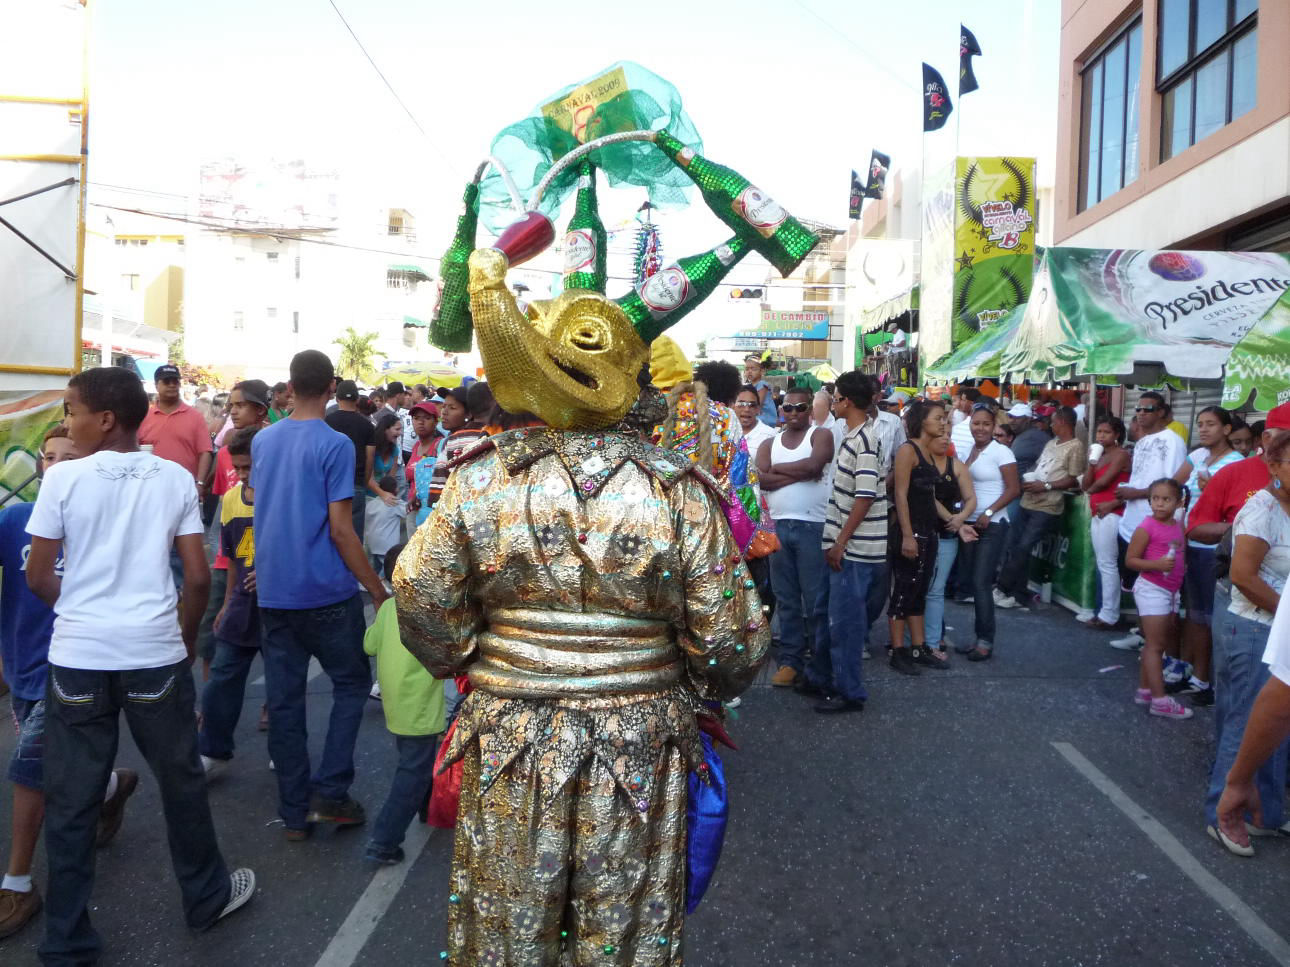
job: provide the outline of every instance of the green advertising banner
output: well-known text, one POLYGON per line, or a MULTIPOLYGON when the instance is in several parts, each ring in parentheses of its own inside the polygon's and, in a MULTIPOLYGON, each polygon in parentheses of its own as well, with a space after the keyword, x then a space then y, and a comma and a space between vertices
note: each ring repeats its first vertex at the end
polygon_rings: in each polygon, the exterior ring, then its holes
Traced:
POLYGON ((1290 291, 1286 291, 1263 316, 1233 350, 1227 362, 1222 402, 1225 407, 1241 407, 1254 395, 1251 405, 1257 410, 1266 411, 1290 400, 1290 291))
MULTIPOLYGON (((63 419, 63 390, 50 390, 10 399, 0 405, 0 497, 4 497, 17 490, 18 495, 15 500, 31 501, 35 499, 37 488, 35 480, 36 462, 45 433, 63 419)), ((12 500, 3 506, 13 505, 12 500)))
MULTIPOLYGON (((1091 375, 1130 375, 1139 364, 1159 364, 1173 377, 1192 379, 1220 379, 1230 354, 1290 287, 1290 258, 1284 254, 1052 248, 1045 252, 1020 329, 1000 362, 1004 373, 1037 381, 1091 375)), ((1279 348, 1287 345, 1276 318, 1272 318, 1237 364, 1247 373, 1262 372, 1277 364, 1265 354, 1286 358, 1279 348)), ((1286 372, 1283 362, 1276 375, 1286 372)))
POLYGON ((1032 581, 1040 585, 1051 582, 1054 600, 1080 611, 1093 611, 1097 605, 1098 572, 1091 539, 1090 514, 1087 499, 1082 496, 1068 498, 1057 532, 1041 541, 1033 548, 1029 566, 1029 575, 1032 581))
POLYGON ((1035 250, 1035 162, 1034 158, 995 157, 961 157, 956 160, 952 348, 957 348, 1020 306, 1024 306, 1030 294, 1035 250))

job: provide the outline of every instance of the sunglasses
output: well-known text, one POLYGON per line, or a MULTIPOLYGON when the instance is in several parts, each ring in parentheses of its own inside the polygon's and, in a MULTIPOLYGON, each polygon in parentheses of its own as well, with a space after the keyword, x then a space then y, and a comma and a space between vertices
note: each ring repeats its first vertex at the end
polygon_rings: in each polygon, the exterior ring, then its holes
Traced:
POLYGON ((1150 406, 1144 407, 1140 406, 1135 408, 1135 413, 1154 413, 1158 411, 1160 407, 1154 406, 1150 406))
POLYGON ((782 408, 785 413, 803 413, 811 409, 812 404, 808 403, 790 404, 786 403, 782 404, 782 408))
POLYGON ((738 407, 755 408, 759 408, 762 404, 758 401, 736 401, 734 406, 738 407))

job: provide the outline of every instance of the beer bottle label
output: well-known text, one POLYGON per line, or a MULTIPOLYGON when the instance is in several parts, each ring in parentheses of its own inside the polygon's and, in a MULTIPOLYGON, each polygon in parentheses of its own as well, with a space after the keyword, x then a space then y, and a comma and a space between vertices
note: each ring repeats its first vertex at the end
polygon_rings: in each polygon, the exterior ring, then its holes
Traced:
POLYGON ((691 295, 691 282, 679 266, 674 265, 663 269, 648 278, 639 289, 639 296, 656 319, 680 307, 691 295))
POLYGON ((732 204, 733 210, 764 237, 770 238, 776 230, 788 217, 786 210, 771 198, 755 186, 749 185, 737 197, 732 204))
POLYGON ((577 188, 579 191, 591 188, 592 184, 592 179, 590 175, 580 175, 577 184, 577 188))
POLYGON ((714 253, 723 266, 730 267, 736 259, 736 253, 732 250, 728 244, 723 243, 714 250, 714 253))
POLYGON ((596 241, 590 230, 575 229, 568 232, 565 237, 563 249, 564 253, 564 273, 567 274, 584 270, 592 271, 596 255, 596 241))

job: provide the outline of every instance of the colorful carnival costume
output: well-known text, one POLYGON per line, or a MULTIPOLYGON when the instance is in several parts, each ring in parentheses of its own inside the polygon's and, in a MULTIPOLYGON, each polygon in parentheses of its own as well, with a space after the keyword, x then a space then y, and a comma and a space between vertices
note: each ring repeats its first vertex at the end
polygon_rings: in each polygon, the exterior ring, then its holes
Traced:
MULTIPOLYGON (((542 424, 511 430, 483 442, 459 461, 436 508, 401 557, 394 578, 403 642, 438 677, 466 671, 474 688, 461 707, 444 765, 462 762, 462 782, 450 893, 447 962, 458 967, 679 964, 687 884, 687 803, 692 772, 707 776, 701 718, 748 686, 767 652, 769 629, 722 510, 720 487, 701 467, 644 441, 629 411, 637 401, 654 400, 637 382, 652 337, 695 304, 658 289, 613 303, 593 287, 567 287, 557 299, 520 310, 506 286, 506 270, 551 239, 550 224, 535 209, 490 247, 469 256, 469 315, 496 399, 511 414, 529 414, 542 424)), ((694 291, 738 259, 729 251, 680 271, 694 291)), ((578 269, 603 280, 603 237, 576 239, 578 269)), ((446 285, 443 306, 461 305, 446 285)))

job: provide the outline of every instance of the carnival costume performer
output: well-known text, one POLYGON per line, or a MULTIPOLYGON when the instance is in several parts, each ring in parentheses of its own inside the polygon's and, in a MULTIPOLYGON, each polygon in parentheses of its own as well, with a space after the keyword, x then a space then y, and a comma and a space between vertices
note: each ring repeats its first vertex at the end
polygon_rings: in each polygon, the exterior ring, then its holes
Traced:
POLYGON ((648 357, 648 342, 698 301, 687 296, 711 287, 748 247, 739 239, 659 273, 683 273, 687 297, 668 304, 669 292, 648 282, 617 303, 592 288, 573 288, 522 313, 506 286, 506 270, 550 241, 554 229, 534 210, 488 247, 469 256, 469 309, 490 385, 505 411, 534 416, 533 424, 488 439, 460 459, 431 518, 414 534, 394 576, 403 643, 439 678, 467 671, 474 689, 462 704, 443 764, 464 763, 450 888, 447 962, 458 967, 679 964, 686 901, 688 785, 691 771, 707 776, 701 721, 749 685, 766 653, 770 629, 726 521, 715 481, 686 458, 652 446, 624 418, 641 395, 637 378, 648 357), (635 312, 640 302, 664 311, 635 312))

